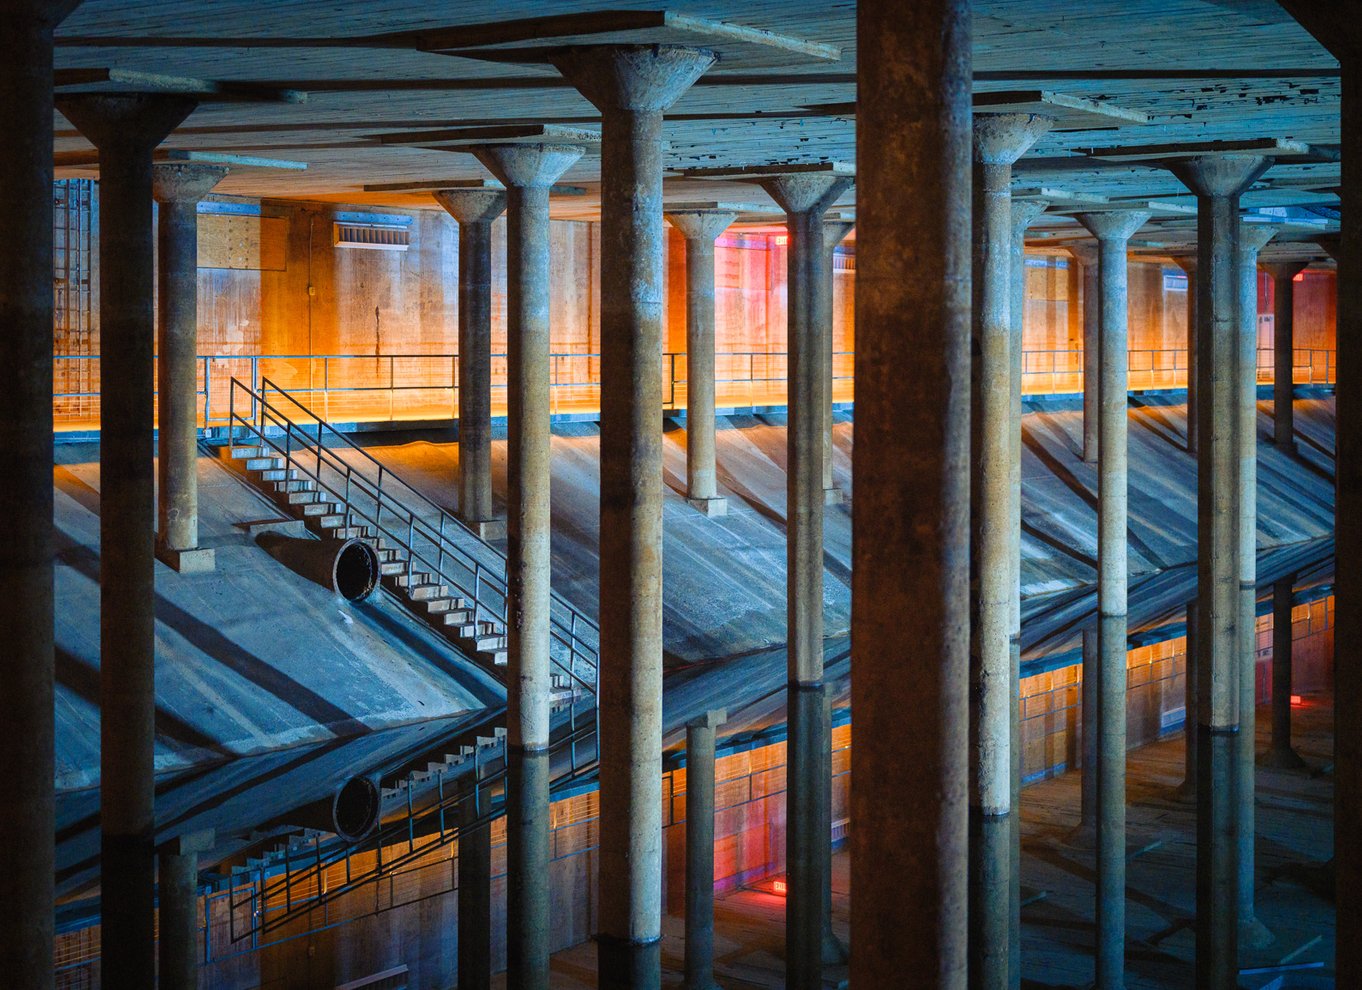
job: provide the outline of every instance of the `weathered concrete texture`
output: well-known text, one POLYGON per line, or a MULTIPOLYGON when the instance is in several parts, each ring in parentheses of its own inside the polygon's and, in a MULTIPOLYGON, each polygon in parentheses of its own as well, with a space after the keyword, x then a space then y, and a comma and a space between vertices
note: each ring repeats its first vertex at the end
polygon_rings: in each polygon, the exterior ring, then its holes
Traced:
POLYGON ((786 214, 789 234, 787 311, 789 364, 787 448, 787 643, 791 711, 801 712, 790 724, 790 766, 786 839, 789 880, 786 958, 787 986, 794 990, 817 990, 822 984, 823 886, 826 856, 830 855, 826 790, 818 777, 827 771, 827 759, 819 755, 829 744, 822 718, 824 526, 825 494, 823 416, 831 383, 825 367, 832 355, 825 342, 830 330, 831 254, 825 242, 824 213, 853 184, 850 176, 819 172, 775 177, 761 183, 786 214), (812 694, 818 694, 818 712, 806 711, 812 694))
POLYGON ((717 495, 715 452, 715 241, 736 217, 736 212, 720 210, 669 211, 666 219, 686 238, 686 382, 687 498, 698 510, 711 517, 725 514, 727 502, 717 495))
POLYGON ((1197 294, 1197 254, 1174 255, 1173 260, 1184 273, 1187 280, 1187 411, 1186 449, 1195 456, 1197 449, 1197 402, 1196 398, 1197 380, 1197 294))
POLYGON ((211 830, 178 837, 158 852, 158 987, 162 990, 196 990, 199 984, 199 966, 203 957, 199 936, 200 916, 198 894, 199 853, 210 852, 216 839, 211 830))
POLYGON ((486 188, 436 190, 433 197, 455 219, 459 228, 458 257, 458 379, 459 409, 458 512, 461 520, 473 528, 485 539, 502 534, 494 517, 491 474, 491 401, 492 223, 505 211, 505 190, 486 188))
POLYGON ((851 985, 888 988, 911 978, 942 990, 964 990, 967 970, 968 576, 970 241, 970 5, 962 0, 929 0, 911 5, 862 4, 858 9, 858 157, 859 183, 856 382, 859 449, 853 467, 857 500, 853 526, 855 674, 851 688, 859 741, 852 753, 852 908, 851 985), (913 678, 904 678, 899 657, 924 657, 913 678))
MULTIPOLYGON (((1256 710, 1256 619, 1257 579, 1256 575, 1258 419, 1257 396, 1257 261, 1259 252, 1275 235, 1275 228, 1241 221, 1237 246, 1240 327, 1237 360, 1237 393, 1239 461, 1239 613, 1237 625, 1241 722, 1256 710)), ((1255 735, 1251 725, 1240 727, 1236 771, 1239 921, 1241 946, 1259 948, 1272 942, 1273 935, 1257 920, 1254 910, 1255 846, 1255 735)))
POLYGON ((1066 246, 1069 252, 1079 263, 1082 269, 1083 383, 1083 413, 1082 460, 1093 465, 1097 463, 1099 446, 1098 415, 1099 377, 1097 373, 1100 333, 1100 293, 1098 281, 1099 254, 1097 243, 1077 242, 1066 246))
POLYGON ((11 132, 0 152, 0 224, 6 232, 0 257, 0 393, 7 397, 0 421, 0 507, 10 529, 0 547, 0 637, 5 645, 0 673, 5 689, 5 730, 0 735, 0 757, 10 769, 10 807, 0 818, 0 970, 22 990, 45 990, 53 985, 54 768, 53 533, 52 458, 53 325, 52 106, 53 29, 79 1, 53 2, 30 1, 7 4, 0 12, 0 28, 9 49, 0 66, 0 96, 11 132))
POLYGON ((1239 925, 1235 768, 1238 752, 1241 641, 1238 634, 1240 598, 1239 467, 1239 340, 1241 329, 1238 198, 1272 163, 1262 157, 1225 155, 1184 160, 1172 166, 1175 174, 1198 198, 1198 386, 1198 510, 1200 537, 1197 632, 1198 730, 1197 983, 1209 990, 1229 990, 1237 981, 1239 925))
POLYGON ((550 875, 549 764, 551 670, 550 385, 550 187, 585 151, 577 146, 518 144, 473 148, 480 162, 507 186, 507 353, 508 357, 507 532, 508 643, 507 694, 509 779, 507 792, 508 948, 508 984, 517 990, 548 990, 550 875))
POLYGON ((157 279, 158 332, 157 363, 158 482, 157 545, 163 556, 176 561, 186 552, 198 549, 197 436, 198 223, 196 206, 228 172, 227 166, 163 162, 153 167, 153 194, 158 204, 157 279))
POLYGON ((1196 803, 1198 757, 1197 759, 1197 710, 1198 706, 1196 661, 1199 650, 1197 624, 1198 610, 1194 601, 1188 603, 1185 614, 1185 647, 1186 667, 1184 697, 1184 777, 1176 792, 1176 797, 1184 803, 1196 803))
POLYGON ((1096 982, 1101 987, 1121 990, 1125 983, 1126 771, 1128 515, 1128 305, 1127 242, 1150 217, 1140 210, 1080 214, 1077 218, 1099 241, 1100 330, 1097 374, 1099 379, 1098 546, 1099 660, 1097 666, 1097 762, 1096 773, 1097 833, 1096 982))
POLYGON ((476 824, 479 810, 472 798, 465 798, 462 807, 463 820, 457 848, 458 878, 458 990, 490 990, 492 982, 494 925, 493 921, 491 824, 476 824))
MULTIPOLYGON (((1010 697, 1020 699, 1020 647, 1021 484, 1023 341, 1025 298, 1025 237, 1027 228, 1049 205, 1043 200, 1014 201, 1011 208, 1011 219, 1010 374, 1011 399, 1009 509, 1009 561, 1014 570, 1010 580, 1012 587, 1012 631, 1009 662, 1010 697)), ((1009 958, 1014 964, 1009 967, 1009 984, 1013 990, 1020 990, 1021 972, 1021 837, 1020 814, 1022 764, 1021 707, 1019 702, 1010 705, 1010 801, 1015 813, 1011 817, 1010 855, 1009 958)))
POLYGON ((726 711, 718 709, 688 723, 686 741, 686 848, 685 903, 685 990, 718 990, 713 974, 714 958, 714 889, 715 731, 726 719, 726 711))
POLYGON ((1282 451, 1292 453, 1295 449, 1293 406, 1294 396, 1294 294, 1295 278, 1307 265, 1302 261, 1280 261, 1260 266, 1272 276, 1274 291, 1274 375, 1273 398, 1273 442, 1282 451))
POLYGON ((1032 114, 977 114, 974 119, 974 305, 972 390, 973 481, 971 486, 973 614, 971 640, 973 693, 976 700, 971 720, 974 765, 972 818, 999 818, 1001 823, 972 821, 971 876, 971 962, 977 987, 1002 989, 1011 986, 1011 932, 1012 761, 1011 746, 1016 699, 1012 692, 1012 644, 1019 626, 1017 596, 1019 565, 1012 560, 1020 542, 1013 539, 1012 459, 1021 449, 1011 436, 1014 420, 1011 300, 1014 294, 1013 228, 1010 191, 1011 166, 1054 121, 1032 114))
POLYGON ((662 634, 662 523, 661 384, 663 251, 661 114, 716 61, 713 52, 682 47, 641 45, 574 48, 557 55, 553 64, 602 113, 601 327, 600 682, 601 735, 600 987, 656 988, 660 981, 660 785, 662 634))
POLYGON ((152 150, 196 107, 193 96, 163 95, 75 95, 58 100, 59 111, 99 149, 101 218, 100 230, 101 432, 101 550, 100 561, 101 670, 102 979, 109 986, 151 986, 154 979, 154 931, 153 768, 155 727, 154 580, 155 504, 152 455, 154 430, 154 252, 152 222, 152 150))
POLYGON ((834 444, 833 439, 833 390, 834 370, 833 319, 835 271, 835 249, 855 227, 854 221, 826 219, 823 227, 826 252, 824 275, 826 284, 820 297, 822 309, 820 314, 823 356, 823 482, 825 504, 842 504, 845 494, 835 486, 833 475, 834 444))

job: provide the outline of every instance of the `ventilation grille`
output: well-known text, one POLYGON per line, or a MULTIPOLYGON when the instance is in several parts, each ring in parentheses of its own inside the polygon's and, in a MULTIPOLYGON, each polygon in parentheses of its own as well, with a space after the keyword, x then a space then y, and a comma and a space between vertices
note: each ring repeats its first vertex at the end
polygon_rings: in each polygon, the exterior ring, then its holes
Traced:
POLYGON ((339 248, 348 248, 391 251, 404 251, 408 249, 410 237, 409 232, 404 226, 381 224, 371 224, 347 222, 335 222, 334 227, 334 245, 339 248))
POLYGON ((833 267, 835 272, 856 272, 856 255, 839 251, 833 255, 833 267))

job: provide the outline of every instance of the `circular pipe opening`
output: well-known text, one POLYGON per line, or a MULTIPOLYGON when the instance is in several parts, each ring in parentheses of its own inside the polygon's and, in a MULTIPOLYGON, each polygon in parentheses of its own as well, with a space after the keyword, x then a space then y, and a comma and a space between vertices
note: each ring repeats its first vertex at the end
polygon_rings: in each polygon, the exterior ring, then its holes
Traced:
POLYGON ((360 539, 351 539, 341 546, 336 555, 333 570, 333 588, 348 601, 358 601, 368 597, 376 588, 379 578, 379 563, 377 553, 373 547, 360 539))
POLYGON ((355 777, 348 780, 335 795, 332 808, 334 829, 337 836, 347 842, 354 842, 365 837, 376 828, 379 822, 381 797, 378 786, 374 780, 366 777, 355 777))

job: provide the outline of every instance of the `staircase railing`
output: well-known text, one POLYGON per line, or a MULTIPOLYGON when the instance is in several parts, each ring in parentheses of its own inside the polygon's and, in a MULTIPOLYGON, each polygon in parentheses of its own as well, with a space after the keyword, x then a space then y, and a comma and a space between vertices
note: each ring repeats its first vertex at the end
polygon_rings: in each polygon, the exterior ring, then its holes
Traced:
MULTIPOLYGON (((406 554, 407 578, 424 571, 468 601, 478 619, 506 629, 508 594, 505 557, 458 520, 266 377, 257 388, 233 378, 229 401, 229 442, 235 446, 239 429, 253 444, 273 451, 339 503, 350 525, 367 525, 385 544, 406 554)), ((598 625, 556 593, 550 593, 550 658, 552 666, 578 691, 596 696, 599 655, 598 625)))

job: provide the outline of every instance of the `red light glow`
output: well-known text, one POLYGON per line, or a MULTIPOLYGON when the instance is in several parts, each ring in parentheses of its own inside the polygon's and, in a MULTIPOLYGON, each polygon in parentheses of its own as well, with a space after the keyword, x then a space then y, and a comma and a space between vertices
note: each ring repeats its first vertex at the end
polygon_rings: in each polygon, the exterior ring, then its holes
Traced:
POLYGON ((787 884, 785 880, 774 880, 772 883, 772 893, 777 896, 784 897, 787 895, 787 884))
POLYGON ((778 235, 774 237, 774 243, 778 246, 783 246, 787 244, 788 238, 786 235, 778 235))
POLYGON ((1291 705, 1295 706, 1299 706, 1303 705, 1303 696, 1296 694, 1292 694, 1290 701, 1291 705))

